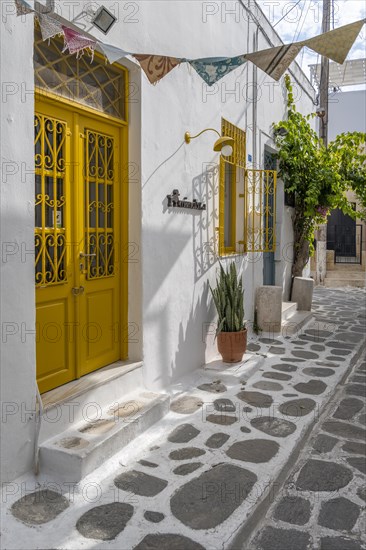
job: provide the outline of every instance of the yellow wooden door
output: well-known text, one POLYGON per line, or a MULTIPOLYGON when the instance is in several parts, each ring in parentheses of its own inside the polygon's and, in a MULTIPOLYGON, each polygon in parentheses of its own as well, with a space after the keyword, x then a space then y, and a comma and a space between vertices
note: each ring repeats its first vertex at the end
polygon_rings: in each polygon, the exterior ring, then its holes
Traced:
POLYGON ((120 334, 120 287, 121 277, 118 251, 120 246, 121 228, 120 210, 121 192, 119 179, 121 158, 121 128, 94 116, 88 117, 84 112, 65 108, 56 103, 43 101, 36 104, 35 134, 36 200, 35 227, 36 269, 37 380, 42 393, 111 363, 121 357, 120 334))
POLYGON ((85 117, 79 117, 79 130, 81 130, 80 155, 83 160, 80 164, 79 177, 82 183, 82 207, 79 213, 82 234, 78 260, 79 292, 77 296, 80 329, 78 362, 80 366, 80 376, 120 359, 119 335, 120 331, 119 305, 120 301, 119 237, 120 219, 120 149, 119 130, 104 122, 91 120, 85 117))

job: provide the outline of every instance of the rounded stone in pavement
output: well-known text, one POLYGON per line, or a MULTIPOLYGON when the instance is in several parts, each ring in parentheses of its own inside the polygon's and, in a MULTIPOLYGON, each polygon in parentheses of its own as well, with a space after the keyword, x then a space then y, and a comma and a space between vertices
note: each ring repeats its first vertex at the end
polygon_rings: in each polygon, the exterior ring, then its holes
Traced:
POLYGON ((226 453, 230 458, 243 461, 255 463, 260 463, 269 462, 277 453, 279 449, 279 445, 277 442, 266 439, 252 439, 254 440, 249 440, 237 442, 230 446, 226 453))
POLYGON ((351 531, 355 524, 360 514, 360 508, 353 502, 343 497, 339 497, 322 503, 318 521, 318 525, 332 529, 342 531, 351 531))
POLYGON ((345 360, 345 358, 340 356, 328 356, 327 355, 326 360, 333 362, 344 362, 345 360))
POLYGON ((359 487, 357 491, 357 495, 363 500, 366 502, 366 487, 359 487))
POLYGON ((322 429, 327 432, 347 439, 360 439, 365 442, 366 438, 366 430, 360 427, 350 424, 331 420, 324 423, 322 429))
POLYGON ((196 437, 200 432, 200 431, 190 424, 183 424, 178 426, 172 431, 168 437, 168 441, 172 443, 186 443, 190 441, 196 437))
POLYGON ((265 378, 271 379, 284 381, 288 381, 292 379, 292 376, 283 373, 277 372, 265 372, 261 375, 265 378))
POLYGON ((366 388, 364 385, 360 384, 348 384, 346 388, 346 393, 350 395, 360 396, 365 398, 366 396, 366 388))
POLYGON ((352 332, 342 332, 337 334, 337 338, 341 341, 343 342, 356 343, 360 342, 363 338, 363 334, 360 334, 352 332))
POLYGON ((232 416, 224 414, 211 414, 206 417, 206 421, 219 425, 231 425, 237 421, 239 419, 235 416, 232 416))
POLYGON ((11 512, 16 518, 25 523, 33 525, 38 525, 46 523, 54 519, 65 510, 69 506, 69 502, 65 497, 58 493, 50 490, 40 490, 24 496, 14 503, 11 508, 11 512))
POLYGON ((350 442, 348 442, 343 445, 342 449, 346 452, 348 452, 356 454, 362 454, 366 455, 366 443, 350 442))
POLYGON ((206 550, 201 545, 194 541, 182 535, 170 534, 150 534, 144 537, 144 538, 133 550, 184 550, 206 550))
POLYGON ((334 447, 338 441, 338 439, 332 437, 324 434, 321 434, 317 436, 315 441, 313 445, 314 450, 315 450, 319 453, 326 453, 331 451, 334 447))
POLYGON ((205 391, 211 393, 222 393, 227 391, 227 387, 223 384, 218 382, 214 382, 210 383, 205 383, 199 386, 198 387, 199 390, 205 391))
POLYGON ((359 416, 358 421, 359 422, 364 425, 366 425, 366 414, 363 414, 359 416))
POLYGON ((320 380, 313 379, 308 382, 304 383, 299 383, 294 386, 294 389, 302 393, 313 395, 319 395, 324 392, 327 386, 324 382, 320 380))
POLYGON ((247 350, 249 351, 253 351, 253 352, 261 350, 260 349, 260 345, 252 343, 249 343, 247 346, 247 350))
POLYGON ((202 449, 201 449, 193 447, 187 447, 179 449, 173 451, 169 454, 169 458, 173 460, 186 460, 197 457, 202 456, 206 452, 202 449))
POLYGON ((321 344, 314 344, 309 347, 314 351, 323 351, 325 350, 325 346, 321 344))
POLYGON ((297 369, 297 367, 293 365, 285 363, 281 364, 276 364, 271 367, 273 369, 278 370, 284 372, 295 372, 297 369))
POLYGON ((197 397, 191 396, 182 396, 172 402, 170 406, 170 410, 179 414, 191 414, 195 412, 203 405, 203 401, 197 397))
POLYGON ((158 464, 142 459, 140 461, 139 459, 139 464, 141 464, 143 466, 151 468, 157 468, 158 466, 158 464))
POLYGON ((251 431, 248 427, 244 426, 243 426, 240 428, 241 432, 246 433, 251 433, 251 431))
POLYGON ((80 534, 86 538, 101 540, 112 540, 125 529, 126 525, 133 515, 134 508, 129 504, 117 502, 114 502, 109 504, 103 505, 93 508, 81 516, 77 522, 76 527, 80 534))
POLYGON ((279 410, 281 413, 287 416, 297 417, 301 417, 305 416, 315 409, 316 403, 314 400, 307 398, 302 398, 289 401, 280 405, 279 410))
POLYGON ((318 353, 302 350, 299 351, 295 350, 291 352, 295 357, 307 359, 318 359, 319 357, 318 353))
POLYGON ((192 463, 183 464, 174 469, 173 472, 177 475, 184 476, 189 474, 193 472, 203 465, 199 462, 190 462, 192 463))
POLYGON ((216 411, 223 412, 235 412, 236 408, 236 407, 233 402, 229 399, 223 398, 219 398, 221 399, 216 399, 214 402, 214 407, 216 411))
POLYGON ((270 395, 264 394, 260 392, 250 391, 242 391, 237 394, 237 396, 240 400, 244 401, 250 405, 255 407, 268 408, 272 405, 273 401, 272 397, 270 395))
MULTIPOLYGON (((248 470, 232 464, 221 463, 204 472, 198 477, 190 481, 177 490, 169 501, 173 515, 185 525, 193 529, 210 529, 216 527, 227 519, 241 504, 249 494, 257 480, 257 476, 248 470)), ((178 550, 187 550, 186 546, 182 545, 178 550)))
POLYGON ((133 470, 121 474, 114 479, 114 483, 119 489, 139 495, 148 497, 157 495, 168 485, 168 481, 137 471, 133 470))
POLYGON ((320 543, 320 550, 363 550, 364 548, 359 542, 349 539, 342 537, 322 537, 320 543))
POLYGON ((296 429, 296 425, 289 421, 272 417, 257 417, 251 420, 251 425, 255 428, 262 432, 275 437, 286 437, 293 433, 296 429))
POLYGON ((341 356, 345 356, 350 354, 351 352, 351 350, 350 350, 335 348, 336 349, 331 349, 331 354, 341 356))
POLYGON ((259 341, 260 342, 264 344, 268 344, 277 345, 282 343, 279 340, 267 338, 260 338, 259 341))
POLYGON ((308 335, 321 337, 322 338, 326 338, 332 335, 332 332, 324 330, 316 329, 309 329, 305 331, 308 335))
POLYGON ((299 525, 305 525, 309 521, 310 517, 310 502, 304 498, 299 497, 285 496, 279 503, 275 509, 274 514, 274 518, 288 523, 299 525))
POLYGON ((353 418, 363 407, 363 402, 356 398, 344 398, 341 402, 337 409, 333 415, 334 418, 345 420, 349 420, 353 418))
POLYGON ((266 527, 262 532, 256 546, 256 550, 288 550, 292 549, 301 550, 306 550, 309 548, 310 538, 309 534, 304 532, 292 529, 282 529, 270 527, 266 527))
POLYGON ((353 475, 350 469, 342 465, 332 462, 310 459, 302 468, 297 479, 296 485, 297 489, 307 491, 334 491, 346 486, 352 479, 353 475))
POLYGON ((222 447, 230 437, 230 436, 224 433, 215 433, 208 438, 205 444, 207 446, 210 448, 216 449, 222 447))
POLYGON ((159 512, 151 511, 146 511, 144 514, 144 518, 149 521, 153 523, 160 523, 165 517, 165 515, 159 512))
POLYGON ((271 346, 268 351, 269 353, 281 355, 281 354, 285 353, 285 348, 279 347, 271 346))
POLYGON ((335 372, 335 371, 329 368, 314 367, 311 367, 303 369, 303 373, 309 376, 326 377, 332 376, 335 372))
POLYGON ((361 473, 366 474, 366 458, 364 457, 352 457, 347 459, 347 462, 352 466, 361 472, 361 473))
POLYGON ((267 391, 279 391, 283 389, 283 387, 281 384, 274 382, 263 381, 259 381, 252 385, 256 388, 267 391))

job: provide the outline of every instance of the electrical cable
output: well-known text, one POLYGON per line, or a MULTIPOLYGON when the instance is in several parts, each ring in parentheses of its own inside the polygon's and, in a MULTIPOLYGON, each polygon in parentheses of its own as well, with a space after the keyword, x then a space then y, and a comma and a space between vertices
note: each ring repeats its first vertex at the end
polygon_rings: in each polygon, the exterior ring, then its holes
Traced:
POLYGON ((298 6, 298 4, 303 0, 298 0, 298 2, 294 5, 292 7, 284 16, 273 25, 273 28, 277 26, 281 21, 287 17, 287 16, 294 8, 298 6))

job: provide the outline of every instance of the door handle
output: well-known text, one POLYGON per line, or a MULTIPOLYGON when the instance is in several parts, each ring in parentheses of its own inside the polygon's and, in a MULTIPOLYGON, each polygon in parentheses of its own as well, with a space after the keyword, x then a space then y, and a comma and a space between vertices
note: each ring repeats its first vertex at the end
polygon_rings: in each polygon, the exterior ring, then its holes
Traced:
POLYGON ((86 289, 82 286, 78 287, 76 287, 72 288, 72 293, 75 297, 76 296, 84 294, 85 290, 86 289))
POLYGON ((83 258, 96 257, 97 254, 96 253, 92 253, 88 254, 83 252, 80 252, 80 258, 83 258))

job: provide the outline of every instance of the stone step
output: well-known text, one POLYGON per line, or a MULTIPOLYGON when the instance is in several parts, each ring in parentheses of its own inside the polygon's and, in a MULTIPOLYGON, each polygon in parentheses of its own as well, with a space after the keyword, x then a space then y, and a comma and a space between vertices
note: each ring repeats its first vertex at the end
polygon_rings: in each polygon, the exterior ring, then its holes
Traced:
POLYGON ((365 271, 365 264, 360 265, 362 264, 341 263, 327 262, 326 266, 327 272, 330 271, 360 272, 365 271))
POLYGON ((295 302, 282 302, 282 322, 286 320, 294 314, 297 310, 297 303, 295 302))
POLYGON ((336 288, 347 287, 364 288, 366 287, 366 283, 364 278, 357 279, 333 278, 326 277, 324 281, 324 286, 327 288, 336 288))
POLYGON ((86 417, 90 420, 99 417, 103 409, 107 408, 110 404, 119 400, 121 396, 125 396, 139 388, 144 388, 143 375, 143 362, 119 361, 41 395, 42 397, 43 414, 41 424, 39 439, 41 443, 60 434, 74 425, 84 421, 86 417))
POLYGON ((281 333, 283 337, 292 336, 299 332, 302 328, 306 324, 312 319, 313 315, 311 311, 306 311, 298 310, 286 319, 287 320, 282 321, 281 333))
POLYGON ((99 417, 75 425, 57 436, 42 443, 39 448, 40 472, 58 480, 73 483, 77 483, 87 475, 99 467, 108 459, 118 452, 135 438, 164 417, 169 411, 170 395, 143 391, 133 393, 111 404, 111 406, 103 410, 99 417))
POLYGON ((357 271, 344 271, 333 270, 331 271, 327 271, 326 276, 327 278, 342 279, 348 280, 353 279, 364 279, 366 276, 363 272, 357 271))

